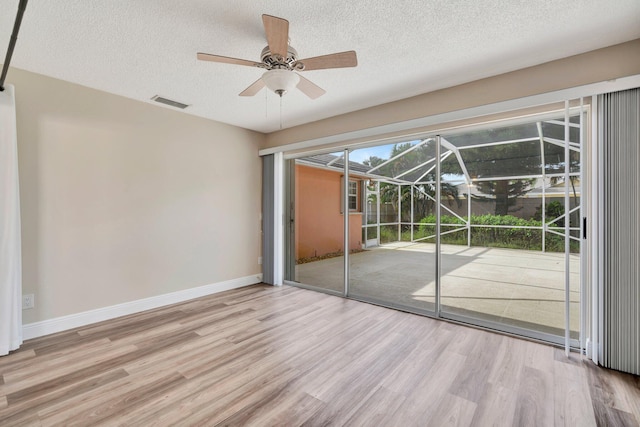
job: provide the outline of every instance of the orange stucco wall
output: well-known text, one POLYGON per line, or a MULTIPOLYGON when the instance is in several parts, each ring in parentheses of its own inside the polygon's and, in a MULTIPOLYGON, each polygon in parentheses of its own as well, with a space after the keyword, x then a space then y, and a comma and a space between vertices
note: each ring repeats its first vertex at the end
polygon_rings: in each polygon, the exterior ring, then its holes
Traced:
MULTIPOLYGON (((295 226, 296 254, 296 259, 322 255, 343 250, 343 215, 340 211, 341 183, 342 174, 334 172, 296 164, 295 175, 295 195, 296 201, 295 212, 296 222, 295 226)), ((351 212, 350 217, 350 249, 361 249, 361 240, 362 214, 351 212)))

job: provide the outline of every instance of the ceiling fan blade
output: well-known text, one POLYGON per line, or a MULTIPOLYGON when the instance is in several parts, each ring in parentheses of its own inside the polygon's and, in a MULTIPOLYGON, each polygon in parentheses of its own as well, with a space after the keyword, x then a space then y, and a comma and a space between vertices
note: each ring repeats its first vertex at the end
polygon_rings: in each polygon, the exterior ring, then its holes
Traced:
POLYGON ((253 61, 223 56, 204 53, 197 53, 197 58, 198 60, 215 62, 248 66, 259 67, 263 64, 253 61))
POLYGON ((326 93, 326 91, 304 77, 299 75, 300 79, 297 85, 297 88, 310 98, 315 99, 321 96, 326 93))
POLYGON ((269 15, 263 14, 262 17, 267 40, 271 54, 278 55, 283 58, 287 58, 288 48, 288 44, 289 22, 285 19, 280 18, 269 15))
POLYGON ((259 91, 265 87, 265 84, 261 77, 238 95, 240 96, 245 96, 247 97, 256 95, 259 91))
POLYGON ((304 71, 323 69, 338 68, 353 67, 357 66, 357 57, 355 51, 346 51, 343 52, 303 59, 296 61, 296 64, 304 64, 303 72, 304 71))

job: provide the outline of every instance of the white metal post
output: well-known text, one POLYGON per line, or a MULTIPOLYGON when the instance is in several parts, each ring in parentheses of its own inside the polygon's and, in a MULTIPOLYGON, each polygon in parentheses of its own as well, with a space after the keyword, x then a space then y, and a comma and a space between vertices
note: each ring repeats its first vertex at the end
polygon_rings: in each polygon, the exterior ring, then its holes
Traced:
POLYGON ((362 240, 362 247, 367 248, 368 232, 368 181, 361 181, 362 187, 360 193, 362 195, 363 199, 360 204, 362 206, 363 216, 362 215, 363 221, 362 230, 364 234, 362 240))
POLYGON ((468 247, 472 246, 471 245, 471 181, 467 181, 468 191, 468 201, 467 205, 468 210, 467 215, 468 239, 468 247))
POLYGON ((349 221, 349 211, 350 213, 349 204, 349 150, 345 148, 344 153, 344 207, 343 211, 344 215, 344 288, 343 292, 346 297, 349 293, 349 221))
POLYGON ((546 222, 546 178, 543 178, 542 195, 542 215, 541 220, 542 218, 542 252, 546 252, 546 227, 547 229, 546 222))
POLYGON ((411 198, 411 202, 410 229, 410 241, 413 242, 414 238, 414 185, 410 185, 411 198))
POLYGON ((401 186, 402 185, 398 184, 398 205, 397 203, 398 209, 398 213, 397 217, 398 225, 398 242, 402 241, 401 240, 401 206, 402 208, 401 199, 401 186))
POLYGON ((441 138, 439 134, 436 138, 436 190, 435 194, 436 204, 436 224, 435 228, 436 240, 436 254, 435 277, 435 297, 436 317, 440 317, 441 313, 440 295, 441 277, 441 239, 440 235, 441 227, 440 202, 441 196, 441 164, 440 154, 441 152, 441 138))
POLYGON ((380 226, 381 212, 381 206, 380 185, 380 181, 376 181, 376 186, 377 194, 376 198, 377 210, 376 216, 377 232, 377 241, 378 247, 381 243, 380 234, 381 230, 380 226))
POLYGON ((542 233, 541 237, 542 241, 541 247, 543 253, 546 252, 546 190, 545 192, 546 184, 546 165, 544 145, 544 137, 542 129, 541 122, 537 122, 537 128, 540 140, 541 158, 542 187, 542 203, 541 207, 542 209, 541 213, 542 233))
POLYGON ((570 349, 570 209, 570 196, 569 192, 570 170, 570 157, 569 142, 570 138, 569 113, 569 101, 565 101, 564 124, 564 140, 565 169, 564 173, 565 185, 565 195, 564 199, 565 203, 564 231, 565 235, 565 353, 568 358, 570 349))

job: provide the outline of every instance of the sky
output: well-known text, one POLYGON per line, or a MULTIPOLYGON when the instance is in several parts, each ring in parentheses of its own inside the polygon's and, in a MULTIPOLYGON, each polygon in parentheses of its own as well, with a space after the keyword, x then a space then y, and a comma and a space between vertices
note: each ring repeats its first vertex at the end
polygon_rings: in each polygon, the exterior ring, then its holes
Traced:
POLYGON ((376 156, 382 158, 388 158, 392 149, 393 145, 383 145, 385 146, 380 146, 361 149, 354 150, 353 152, 350 152, 349 157, 350 161, 354 161, 360 163, 364 160, 369 158, 372 156, 376 156))
MULTIPOLYGON (((358 149, 350 153, 349 157, 350 161, 362 163, 362 161, 371 157, 371 156, 375 156, 384 159, 388 159, 393 148, 395 144, 389 144, 385 145, 358 149)), ((410 141, 414 144, 420 141, 410 141)))

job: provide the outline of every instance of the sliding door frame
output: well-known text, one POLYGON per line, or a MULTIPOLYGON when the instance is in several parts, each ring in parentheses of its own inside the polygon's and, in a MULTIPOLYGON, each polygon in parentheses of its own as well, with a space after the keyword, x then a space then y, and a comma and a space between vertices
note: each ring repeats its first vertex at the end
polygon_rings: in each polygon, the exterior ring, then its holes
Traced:
MULTIPOLYGON (((349 217, 346 207, 343 217, 343 291, 338 292, 312 285, 289 280, 284 283, 292 285, 411 312, 422 315, 478 326, 516 336, 523 336, 564 346, 567 355, 571 349, 581 348, 583 322, 579 321, 579 339, 571 339, 570 334, 570 254, 570 230, 569 177, 574 175, 570 169, 570 144, 569 140, 570 112, 578 107, 571 107, 569 101, 565 101, 563 111, 538 114, 530 117, 505 120, 499 124, 525 123, 535 120, 544 120, 544 116, 553 116, 564 113, 564 121, 564 183, 565 220, 564 225, 564 316, 564 337, 537 330, 490 320, 475 316, 442 311, 442 290, 442 196, 441 191, 442 179, 441 172, 443 139, 438 133, 434 136, 420 135, 425 139, 431 137, 435 138, 435 213, 436 217, 435 232, 435 299, 434 310, 401 305, 396 303, 360 295, 352 295, 349 289, 349 275, 350 271, 349 254, 350 250, 349 233, 349 217)), ((342 188, 342 206, 349 207, 349 154, 354 148, 342 148, 343 173, 342 188)), ((294 220, 292 212, 296 209, 291 204, 293 199, 294 189, 292 182, 285 182, 286 193, 284 211, 288 213, 283 220, 286 229, 290 229, 294 220)), ((285 249, 289 259, 284 261, 288 267, 287 274, 291 277, 291 269, 295 267, 295 260, 291 259, 293 241, 292 232, 288 230, 286 239, 289 243, 285 249)), ((304 153, 291 156, 285 166, 290 181, 295 172, 294 159, 308 155, 304 153)), ((582 117, 584 113, 582 99, 579 106, 580 121, 580 163, 584 161, 584 145, 582 138, 582 117)), ((584 188, 581 188, 580 213, 585 212, 584 188)), ((580 305, 582 313, 583 282, 586 278, 581 273, 580 278, 581 301, 580 305)), ((580 235, 583 236, 582 220, 580 220, 580 235)), ((477 128, 485 127, 486 123, 479 123, 477 128)), ((584 270, 581 258, 580 273, 584 270)), ((545 176, 543 163, 541 176, 545 176)), ((544 197, 541 202, 544 210, 545 202, 544 197)), ((542 234, 544 240, 545 227, 543 225, 542 234)), ((581 174, 584 168, 580 166, 581 174)))
MULTIPOLYGON (((275 235, 273 247, 274 253, 273 261, 276 286, 284 282, 284 240, 283 225, 286 218, 282 196, 284 159, 291 159, 317 153, 335 151, 336 146, 349 149, 380 145, 384 142, 398 141, 403 138, 396 136, 389 138, 379 137, 387 132, 403 132, 404 138, 425 134, 436 135, 441 132, 411 132, 421 126, 431 126, 436 123, 443 123, 442 132, 451 130, 446 125, 447 121, 500 113, 582 97, 591 97, 590 127, 588 147, 582 143, 581 193, 590 193, 586 198, 581 197, 581 218, 586 221, 586 226, 582 233, 595 237, 581 243, 581 312, 579 345, 596 364, 601 359, 602 313, 602 235, 603 231, 599 223, 602 213, 601 197, 603 186, 601 174, 602 168, 602 148, 598 142, 597 94, 632 88, 640 86, 640 74, 611 81, 603 82, 477 107, 369 129, 360 132, 337 135, 331 137, 308 140, 261 150, 260 155, 276 154, 275 162, 274 221, 275 235), (330 143, 335 149, 326 148, 330 143)), ((453 315, 442 316, 438 307, 437 313, 416 311, 420 314, 466 323, 466 319, 453 315)), ((527 336, 558 344, 552 337, 527 330, 527 336)), ((477 326, 496 329, 492 322, 476 321, 477 326)), ((503 333, 521 335, 518 331, 511 332, 505 328, 499 328, 503 333)), ((348 274, 348 264, 345 260, 345 273, 348 274)), ((345 282, 347 287, 348 279, 346 275, 345 282)), ((582 132, 587 130, 582 125, 582 132)), ((581 228, 585 223, 581 221, 581 228)))

